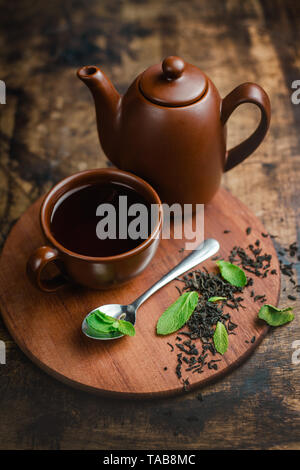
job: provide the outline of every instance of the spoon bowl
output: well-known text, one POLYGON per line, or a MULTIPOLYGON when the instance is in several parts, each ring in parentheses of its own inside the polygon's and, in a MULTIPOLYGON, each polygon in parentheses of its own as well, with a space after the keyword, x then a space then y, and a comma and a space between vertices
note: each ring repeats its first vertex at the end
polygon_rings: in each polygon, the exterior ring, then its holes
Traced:
POLYGON ((89 316, 98 310, 118 320, 125 320, 130 322, 135 326, 136 316, 136 311, 132 305, 107 304, 99 307, 93 310, 87 314, 82 323, 82 330, 85 335, 90 338, 104 340, 117 339, 123 336, 123 334, 117 331, 116 332, 108 333, 97 332, 91 329, 87 322, 87 317, 89 316))
POLYGON ((98 332, 91 329, 86 321, 88 316, 98 310, 107 315, 119 320, 125 320, 135 325, 137 311, 141 304, 159 289, 187 271, 215 254, 220 248, 218 241, 211 239, 206 239, 199 247, 193 251, 167 274, 165 275, 144 293, 129 305, 111 304, 102 305, 96 308, 87 314, 82 323, 82 331, 87 337, 98 340, 108 340, 117 339, 125 335, 117 331, 108 333, 98 332))

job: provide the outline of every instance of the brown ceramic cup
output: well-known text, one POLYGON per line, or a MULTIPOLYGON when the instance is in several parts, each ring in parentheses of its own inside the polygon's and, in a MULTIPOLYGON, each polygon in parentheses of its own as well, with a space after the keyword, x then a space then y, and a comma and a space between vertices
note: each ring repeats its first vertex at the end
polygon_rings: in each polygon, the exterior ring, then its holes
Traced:
POLYGON ((159 196, 151 186, 140 178, 130 173, 116 169, 95 169, 77 173, 64 179, 54 186, 44 198, 40 212, 40 221, 42 230, 48 245, 39 247, 31 256, 27 264, 27 274, 34 284, 40 289, 47 292, 53 292, 68 283, 73 282, 93 289, 105 289, 122 284, 141 273, 146 267, 154 256, 160 240, 163 220, 162 205, 159 196), (154 229, 148 238, 132 250, 118 255, 107 257, 94 257, 82 255, 69 250, 58 242, 51 232, 50 225, 51 215, 56 202, 67 192, 82 185, 100 183, 106 183, 113 182, 125 184, 134 189, 150 203, 158 205, 158 218, 154 229), (52 263, 56 265, 60 272, 52 278, 45 277, 45 268, 52 263))

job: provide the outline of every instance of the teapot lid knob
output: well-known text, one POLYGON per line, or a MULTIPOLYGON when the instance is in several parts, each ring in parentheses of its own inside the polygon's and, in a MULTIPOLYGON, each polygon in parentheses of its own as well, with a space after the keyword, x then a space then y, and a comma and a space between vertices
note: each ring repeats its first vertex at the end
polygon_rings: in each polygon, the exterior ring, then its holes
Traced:
POLYGON ((151 66, 142 73, 139 77, 139 89, 145 98, 156 104, 164 106, 173 107, 186 106, 194 103, 202 98, 207 90, 208 84, 208 79, 204 73, 197 67, 186 62, 178 56, 169 56, 164 59, 162 63, 156 64, 151 66))
POLYGON ((176 56, 168 56, 163 60, 162 67, 164 75, 167 79, 172 80, 178 79, 182 74, 184 70, 185 66, 185 62, 180 58, 176 56))

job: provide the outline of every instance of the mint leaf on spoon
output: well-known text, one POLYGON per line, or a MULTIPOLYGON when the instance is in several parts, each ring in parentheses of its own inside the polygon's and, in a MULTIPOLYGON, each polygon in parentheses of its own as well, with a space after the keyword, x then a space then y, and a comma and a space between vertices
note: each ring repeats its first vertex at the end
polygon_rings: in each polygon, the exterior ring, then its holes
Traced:
POLYGON ((89 327, 97 332, 104 333, 109 333, 118 330, 112 325, 115 320, 114 318, 112 322, 103 321, 103 319, 99 316, 97 312, 91 314, 87 317, 86 321, 89 327))
POLYGON ((115 318, 105 314, 98 309, 94 313, 97 318, 99 318, 99 320, 104 322, 106 323, 113 324, 115 322, 115 318))
POLYGON ((123 320, 119 320, 115 318, 105 314, 99 310, 95 311, 88 316, 86 320, 89 327, 99 333, 106 333, 119 332, 125 335, 131 336, 135 336, 135 330, 134 326, 130 322, 123 320))
POLYGON ((124 334, 124 335, 133 336, 135 335, 135 330, 134 325, 130 322, 123 320, 119 320, 118 323, 118 331, 124 334))

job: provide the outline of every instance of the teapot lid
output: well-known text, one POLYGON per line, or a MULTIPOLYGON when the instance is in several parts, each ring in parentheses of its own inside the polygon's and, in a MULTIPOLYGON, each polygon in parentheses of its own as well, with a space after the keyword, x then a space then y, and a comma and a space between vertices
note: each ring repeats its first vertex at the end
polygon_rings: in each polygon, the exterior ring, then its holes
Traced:
POLYGON ((207 78, 199 68, 185 62, 181 58, 174 56, 170 56, 164 59, 162 63, 154 65, 148 68, 141 76, 139 84, 140 90, 146 98, 157 104, 165 106, 176 107, 188 105, 199 100, 203 95, 207 88, 207 78))

